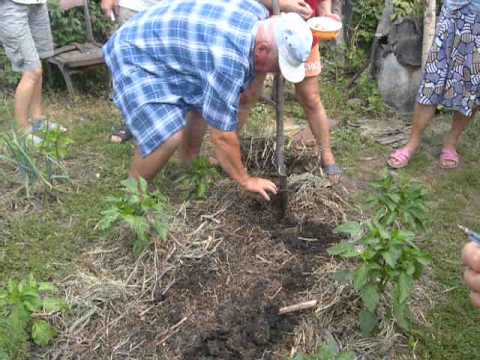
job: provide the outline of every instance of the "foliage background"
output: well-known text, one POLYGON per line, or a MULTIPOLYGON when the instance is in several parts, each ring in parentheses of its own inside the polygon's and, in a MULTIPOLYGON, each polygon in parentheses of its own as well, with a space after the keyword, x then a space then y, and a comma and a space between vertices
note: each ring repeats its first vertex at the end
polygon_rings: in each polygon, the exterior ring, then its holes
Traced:
MULTIPOLYGON (((82 7, 74 8, 64 12, 59 8, 59 0, 48 0, 48 5, 51 27, 55 45, 57 48, 73 42, 80 42, 84 41, 86 37, 84 16, 82 7)), ((89 6, 95 39, 102 44, 113 30, 113 25, 110 20, 105 18, 100 8, 100 0, 89 0, 89 6)), ((10 91, 14 89, 20 78, 20 74, 12 71, 10 62, 6 56, 2 46, 0 49, 0 91, 5 90, 10 91)))

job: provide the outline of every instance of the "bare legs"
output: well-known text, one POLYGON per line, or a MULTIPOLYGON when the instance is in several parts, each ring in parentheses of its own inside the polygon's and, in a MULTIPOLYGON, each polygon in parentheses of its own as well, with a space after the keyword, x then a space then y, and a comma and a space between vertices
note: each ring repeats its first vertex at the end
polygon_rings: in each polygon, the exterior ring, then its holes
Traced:
POLYGON ((180 160, 186 163, 190 163, 199 155, 204 136, 207 129, 207 125, 198 112, 192 112, 188 114, 186 127, 176 133, 144 159, 137 148, 135 152, 129 173, 129 176, 135 178, 142 177, 148 180, 152 179, 163 167, 178 148, 180 160))
POLYGON ((335 159, 331 149, 330 132, 330 123, 320 98, 318 82, 317 77, 307 77, 300 83, 296 85, 296 93, 299 100, 303 105, 309 125, 318 145, 321 147, 321 154, 323 166, 326 166, 335 164, 335 159))
MULTIPOLYGON (((412 154, 413 155, 420 145, 424 131, 430 123, 435 113, 435 106, 418 104, 417 102, 412 120, 413 122, 412 131, 408 143, 399 151, 406 151, 405 156, 395 156, 395 152, 391 154, 388 164, 392 167, 397 168, 406 166, 412 154)), ((460 139, 461 135, 476 112, 476 108, 470 117, 466 117, 459 112, 455 111, 453 117, 451 128, 444 140, 443 150, 444 150, 456 153, 456 148, 460 139)), ((441 159, 441 166, 445 168, 454 168, 458 164, 458 160, 441 159)))
POLYGON ((15 116, 19 127, 24 131, 28 129, 30 125, 28 121, 29 113, 31 111, 34 118, 43 116, 42 99, 41 101, 42 77, 42 69, 39 68, 34 70, 24 72, 20 81, 16 89, 15 100, 15 116))
POLYGON ((418 104, 417 102, 414 112, 412 120, 413 124, 412 126, 412 130, 409 141, 405 147, 409 151, 413 154, 419 146, 423 135, 424 131, 430 123, 433 117, 435 112, 435 108, 434 106, 418 104))

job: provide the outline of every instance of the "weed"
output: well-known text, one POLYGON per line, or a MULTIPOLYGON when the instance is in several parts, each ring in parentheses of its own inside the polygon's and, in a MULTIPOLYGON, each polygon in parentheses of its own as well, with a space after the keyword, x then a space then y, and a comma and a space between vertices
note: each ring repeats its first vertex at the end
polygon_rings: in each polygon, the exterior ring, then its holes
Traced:
POLYGON ((121 182, 123 189, 123 196, 119 197, 110 197, 106 200, 112 205, 101 213, 103 216, 98 225, 100 229, 105 230, 112 228, 115 224, 120 223, 125 224, 135 233, 136 237, 133 242, 133 251, 136 256, 140 255, 151 243, 151 236, 156 236, 161 240, 166 240, 168 233, 170 218, 168 200, 164 195, 157 191, 149 193, 147 187, 147 182, 142 178, 137 182, 134 178, 130 178, 121 182))
POLYGON ((45 282, 38 282, 30 275, 26 280, 22 280, 18 282, 10 280, 5 288, 0 290, 0 359, 18 358, 22 357, 26 354, 28 346, 28 341, 30 337, 38 346, 47 346, 56 334, 55 330, 44 318, 48 315, 60 312, 66 308, 66 306, 63 300, 50 296, 56 289, 51 283, 45 282))
POLYGON ((314 354, 310 355, 297 354, 292 360, 353 360, 356 358, 354 352, 340 352, 334 339, 332 337, 327 343, 322 345, 314 354))
POLYGON ((392 22, 401 18, 409 16, 421 17, 423 13, 423 2, 416 0, 393 0, 394 12, 391 18, 392 22))
POLYGON ((352 282, 354 287, 360 294, 364 307, 360 314, 360 327, 363 334, 368 335, 376 328, 378 321, 376 312, 380 297, 393 287, 390 310, 398 325, 405 330, 410 330, 410 320, 408 302, 409 296, 415 280, 419 279, 425 265, 430 264, 430 257, 414 244, 415 233, 403 229, 421 229, 425 218, 424 191, 419 187, 412 188, 405 183, 401 185, 396 184, 390 174, 372 185, 376 191, 376 197, 370 198, 369 203, 374 209, 374 218, 363 222, 354 222, 346 223, 337 227, 337 232, 348 235, 355 241, 360 241, 359 247, 349 242, 344 242, 329 248, 328 253, 334 256, 339 256, 346 259, 355 258, 360 259, 360 265, 354 270, 341 271, 337 275, 338 280, 347 280, 352 282))
POLYGON ((39 151, 43 154, 48 158, 52 158, 56 160, 62 160, 66 158, 69 154, 70 146, 74 143, 73 139, 68 136, 65 132, 60 129, 50 129, 46 128, 39 132, 39 135, 42 139, 42 141, 38 147, 39 151))
POLYGON ((43 153, 35 146, 31 142, 26 136, 19 136, 15 131, 11 131, 9 135, 5 133, 0 135, 0 145, 3 145, 3 154, 0 154, 0 160, 4 161, 12 165, 15 169, 19 171, 22 177, 25 190, 28 198, 30 195, 30 191, 34 184, 39 182, 48 190, 54 189, 54 182, 60 180, 69 180, 68 176, 62 162, 48 154, 43 153))
POLYGON ((187 173, 181 176, 176 183, 180 183, 182 188, 189 191, 189 197, 193 197, 197 199, 205 199, 209 189, 214 183, 219 176, 217 169, 211 165, 207 157, 199 157, 192 162, 192 166, 188 169, 187 173))

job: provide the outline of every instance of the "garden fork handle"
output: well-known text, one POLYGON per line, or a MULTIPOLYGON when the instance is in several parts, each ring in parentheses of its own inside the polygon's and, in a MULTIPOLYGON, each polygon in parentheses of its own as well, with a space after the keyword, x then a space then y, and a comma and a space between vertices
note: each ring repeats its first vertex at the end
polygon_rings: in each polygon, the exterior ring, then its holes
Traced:
MULTIPOLYGON (((274 76, 274 94, 273 96, 276 108, 276 150, 277 168, 279 179, 279 189, 281 216, 283 218, 286 212, 288 204, 287 177, 287 173, 285 164, 284 151, 285 138, 284 135, 284 80, 281 74, 279 73, 274 76)), ((272 5, 273 15, 280 15, 279 0, 272 0, 272 5)))

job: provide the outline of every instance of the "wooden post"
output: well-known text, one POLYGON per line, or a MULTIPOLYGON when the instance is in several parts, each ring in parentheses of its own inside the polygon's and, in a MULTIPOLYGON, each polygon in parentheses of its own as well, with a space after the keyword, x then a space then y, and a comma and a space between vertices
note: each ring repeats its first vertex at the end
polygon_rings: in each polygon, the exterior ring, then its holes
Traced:
POLYGON ((422 71, 424 67, 428 56, 428 54, 431 46, 433 42, 433 39, 435 35, 436 19, 436 0, 425 0, 426 4, 424 13, 423 30, 422 56, 422 71))
POLYGON ((88 0, 84 0, 84 14, 86 26, 86 32, 87 40, 92 43, 95 42, 93 35, 92 25, 91 16, 90 16, 88 0))

